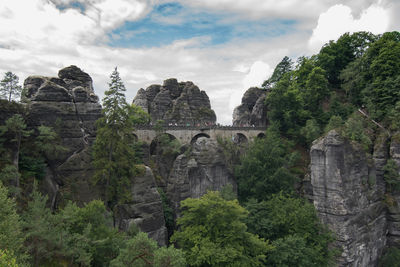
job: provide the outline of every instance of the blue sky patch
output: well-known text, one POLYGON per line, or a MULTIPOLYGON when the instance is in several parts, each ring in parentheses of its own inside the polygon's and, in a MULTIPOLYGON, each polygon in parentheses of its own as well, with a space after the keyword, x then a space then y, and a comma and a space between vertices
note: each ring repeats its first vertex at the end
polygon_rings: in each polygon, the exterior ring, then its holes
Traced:
POLYGON ((190 9, 178 3, 173 2, 155 6, 150 14, 138 21, 131 22, 127 22, 123 25, 109 34, 110 40, 110 45, 114 47, 138 48, 157 47, 168 45, 178 40, 185 40, 200 37, 205 37, 209 43, 201 43, 201 46, 206 46, 223 44, 236 39, 264 39, 284 35, 294 30, 297 21, 291 20, 247 20, 240 18, 233 19, 237 15, 226 13, 216 13, 203 10, 196 10, 190 9))

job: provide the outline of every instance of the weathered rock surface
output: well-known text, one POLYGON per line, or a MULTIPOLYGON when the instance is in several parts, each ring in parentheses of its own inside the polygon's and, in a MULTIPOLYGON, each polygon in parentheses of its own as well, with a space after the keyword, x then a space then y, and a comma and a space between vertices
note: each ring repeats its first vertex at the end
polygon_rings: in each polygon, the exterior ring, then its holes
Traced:
POLYGON ((132 195, 132 202, 121 205, 118 205, 115 210, 116 224, 120 229, 126 231, 133 223, 137 225, 141 231, 148 233, 150 237, 157 241, 159 245, 167 245, 167 231, 165 224, 161 199, 158 192, 154 176, 150 168, 145 166, 145 174, 133 178, 131 189, 132 195))
MULTIPOLYGON (((392 201, 388 203, 388 217, 387 215, 388 223, 388 245, 391 246, 400 247, 400 192, 391 193, 392 201)), ((391 158, 396 162, 400 171, 400 141, 399 139, 400 133, 396 133, 392 139, 390 145, 390 154, 391 158)))
MULTIPOLYGON (((314 204, 321 219, 336 235, 337 240, 336 244, 343 250, 338 260, 339 266, 376 266, 386 242, 387 223, 385 206, 382 201, 384 192, 384 184, 382 174, 380 169, 382 162, 375 162, 367 157, 364 151, 343 139, 337 132, 333 130, 320 140, 315 141, 311 149, 311 182, 313 189, 314 204)), ((381 145, 374 154, 374 159, 378 160, 385 157, 385 144, 381 145)))
POLYGON ((82 204, 100 196, 98 191, 91 185, 89 180, 93 173, 93 169, 91 165, 90 145, 93 141, 95 137, 95 122, 101 115, 101 106, 98 102, 98 97, 94 94, 92 80, 89 75, 75 66, 70 66, 59 71, 59 77, 29 76, 24 83, 24 88, 26 91, 25 99, 28 100, 29 116, 27 121, 30 126, 35 127, 42 125, 51 126, 57 131, 62 141, 62 144, 67 150, 56 157, 51 159, 47 159, 50 164, 43 187, 48 193, 53 204, 56 204, 55 199, 57 195, 61 199, 70 199, 82 204))
POLYGON ((195 143, 193 143, 190 152, 179 155, 175 161, 168 180, 167 195, 177 215, 179 216, 179 202, 187 198, 198 198, 205 194, 209 190, 219 190, 226 185, 229 184, 233 185, 234 190, 236 190, 236 182, 232 174, 228 169, 221 149, 216 141, 203 137, 199 137, 195 143))
POLYGON ((267 111, 266 106, 264 102, 266 97, 267 91, 256 87, 252 87, 247 90, 243 96, 242 99, 241 105, 235 108, 233 114, 233 126, 250 126, 252 125, 257 126, 267 126, 267 111))
POLYGON ((146 90, 140 89, 133 101, 133 104, 141 107, 150 114, 153 123, 158 120, 162 120, 166 123, 169 123, 181 125, 215 124, 216 118, 215 112, 211 108, 210 102, 207 94, 191 82, 182 82, 178 83, 176 79, 169 79, 164 81, 164 85, 151 85, 146 90))
MULTIPOLYGON (((55 158, 47 159, 49 166, 40 189, 49 195, 51 206, 56 207, 58 202, 66 200, 72 200, 81 204, 86 203, 92 200, 102 198, 102 189, 98 186, 94 186, 91 181, 94 170, 91 163, 92 159, 90 149, 96 135, 95 121, 101 116, 101 106, 98 102, 98 97, 94 94, 91 76, 74 66, 70 66, 59 71, 58 78, 35 76, 28 77, 24 84, 29 111, 28 124, 32 127, 44 125, 53 127, 58 133, 62 141, 62 145, 68 149, 55 158)), ((132 178, 132 202, 116 208, 116 221, 121 230, 127 230, 132 223, 136 223, 141 231, 146 232, 161 245, 166 245, 167 233, 164 220, 161 200, 156 187, 155 180, 150 168, 146 167, 144 175, 132 178)))

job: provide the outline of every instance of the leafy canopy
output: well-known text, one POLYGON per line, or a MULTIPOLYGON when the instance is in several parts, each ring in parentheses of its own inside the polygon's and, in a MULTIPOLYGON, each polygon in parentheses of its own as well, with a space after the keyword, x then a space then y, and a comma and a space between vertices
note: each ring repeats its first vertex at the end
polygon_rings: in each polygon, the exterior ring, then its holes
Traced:
POLYGON ((176 242, 180 248, 182 248, 185 254, 187 262, 192 266, 261 266, 266 255, 271 248, 268 243, 259 238, 255 235, 248 232, 244 221, 248 213, 244 208, 240 206, 237 200, 225 200, 221 197, 219 192, 210 191, 199 199, 195 199, 189 198, 181 202, 182 215, 177 221, 179 228, 171 238, 171 242, 176 242))

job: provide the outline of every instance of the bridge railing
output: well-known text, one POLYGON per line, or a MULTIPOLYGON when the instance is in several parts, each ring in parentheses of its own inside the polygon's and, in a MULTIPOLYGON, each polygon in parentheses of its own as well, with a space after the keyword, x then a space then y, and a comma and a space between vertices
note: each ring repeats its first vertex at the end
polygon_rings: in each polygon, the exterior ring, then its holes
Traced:
MULTIPOLYGON (((264 131, 268 128, 266 127, 244 126, 222 126, 218 125, 206 126, 194 126, 174 125, 167 125, 162 127, 163 130, 197 130, 201 131, 212 130, 223 130, 238 131, 255 130, 264 131)), ((133 128, 136 130, 155 130, 153 125, 138 125, 133 128)))

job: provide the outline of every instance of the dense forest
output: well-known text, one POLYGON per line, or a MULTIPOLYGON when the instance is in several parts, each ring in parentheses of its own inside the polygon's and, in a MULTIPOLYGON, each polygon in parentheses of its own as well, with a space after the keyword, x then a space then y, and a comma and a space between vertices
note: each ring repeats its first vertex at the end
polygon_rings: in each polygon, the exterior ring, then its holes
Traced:
MULTIPOLYGON (((102 105, 102 117, 96 122, 97 134, 91 149, 92 161, 95 171, 91 183, 103 186, 102 199, 83 204, 65 201, 55 209, 50 206, 48 197, 38 186, 44 178, 45 167, 65 149, 60 141, 58 128, 45 126, 33 128, 27 126, 27 92, 18 85, 18 77, 8 72, 1 82, 0 118, 5 122, 0 128, 0 266, 334 266, 336 257, 342 252, 334 245, 335 235, 319 221, 314 205, 305 198, 304 182, 310 162, 309 152, 313 141, 334 129, 343 136, 369 153, 381 135, 388 135, 393 139, 400 138, 400 32, 392 32, 377 36, 367 32, 351 33, 347 33, 323 46, 318 54, 293 60, 285 56, 259 90, 267 90, 266 102, 268 125, 265 138, 257 139, 246 146, 238 146, 230 140, 218 140, 237 182, 237 190, 227 185, 220 191, 211 191, 199 198, 189 198, 181 202, 181 216, 174 219, 167 197, 162 194, 164 216, 169 232, 169 246, 160 246, 134 225, 124 232, 115 227, 114 213, 116 205, 129 201, 130 177, 143 173, 142 146, 133 136, 132 128, 149 122, 149 115, 139 108, 126 102, 124 85, 116 68, 113 72, 102 105)), ((393 160, 388 160, 385 167, 385 179, 388 195, 400 191, 400 179, 398 167, 393 160)), ((390 247, 380 259, 381 266, 399 266, 400 250, 390 247)), ((161 140, 165 151, 173 153, 180 148, 171 140, 161 140)))

